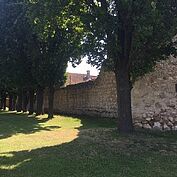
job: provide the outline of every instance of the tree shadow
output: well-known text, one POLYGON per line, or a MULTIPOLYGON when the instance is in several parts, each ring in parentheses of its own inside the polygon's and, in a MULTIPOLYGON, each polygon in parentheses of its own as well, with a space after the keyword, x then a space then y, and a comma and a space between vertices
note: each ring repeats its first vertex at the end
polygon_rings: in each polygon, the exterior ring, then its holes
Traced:
POLYGON ((116 129, 114 128, 100 126, 88 128, 87 119, 82 122, 82 127, 77 129, 79 133, 77 138, 67 143, 63 143, 53 146, 36 149, 29 151, 28 150, 16 152, 0 153, 0 176, 17 177, 91 177, 117 177, 148 176, 148 177, 152 176, 171 177, 176 175, 177 171, 176 159, 177 157, 177 149, 173 148, 177 146, 177 135, 170 135, 174 137, 170 141, 164 136, 159 137, 159 134, 154 134, 148 135, 147 131, 139 131, 132 135, 124 136, 126 135, 118 135, 116 129), (154 149, 151 147, 157 147, 154 149))
POLYGON ((58 126, 42 126, 41 124, 46 122, 50 120, 46 118, 42 119, 40 119, 36 117, 31 117, 29 118, 27 114, 22 113, 8 112, 0 112, 0 140, 3 139, 8 138, 12 136, 20 133, 25 134, 30 134, 42 131, 50 131, 57 128, 61 128, 58 126))
POLYGON ((63 114, 61 114, 61 115, 69 117, 73 117, 71 118, 76 119, 80 118, 79 119, 83 121, 81 122, 83 126, 79 127, 79 130, 85 129, 96 128, 115 128, 116 124, 117 124, 117 120, 113 118, 105 118, 107 117, 103 118, 102 116, 102 118, 94 116, 82 115, 73 115, 67 114, 69 115, 63 114))

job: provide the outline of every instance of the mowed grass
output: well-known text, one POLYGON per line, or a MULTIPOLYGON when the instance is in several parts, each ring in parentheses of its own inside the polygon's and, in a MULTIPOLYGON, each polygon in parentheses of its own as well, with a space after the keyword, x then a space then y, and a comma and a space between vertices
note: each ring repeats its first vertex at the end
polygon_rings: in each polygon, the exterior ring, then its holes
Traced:
POLYGON ((58 116, 51 120, 47 120, 46 115, 35 118, 30 118, 25 114, 21 114, 2 112, 0 114, 0 177, 177 177, 177 133, 165 133, 141 131, 137 131, 132 135, 120 135, 115 128, 116 124, 114 120, 104 119, 82 118, 58 116))

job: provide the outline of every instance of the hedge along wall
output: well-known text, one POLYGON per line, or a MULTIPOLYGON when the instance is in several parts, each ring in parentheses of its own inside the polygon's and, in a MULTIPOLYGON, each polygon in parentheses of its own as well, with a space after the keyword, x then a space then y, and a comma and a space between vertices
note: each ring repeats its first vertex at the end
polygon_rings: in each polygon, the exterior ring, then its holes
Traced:
MULTIPOLYGON (((132 102, 133 118, 135 126, 146 128, 151 128, 167 130, 173 129, 177 129, 177 92, 176 88, 177 80, 177 59, 170 57, 169 60, 158 62, 154 71, 146 75, 135 83, 132 92, 132 102)), ((54 107, 55 113, 73 114, 103 117, 113 118, 117 117, 116 86, 115 76, 113 72, 106 72, 102 71, 98 77, 95 81, 91 81, 84 83, 73 85, 68 86, 64 88, 60 88, 56 89, 54 100, 54 107)), ((47 109, 47 94, 46 92, 45 99, 45 109, 47 109)))

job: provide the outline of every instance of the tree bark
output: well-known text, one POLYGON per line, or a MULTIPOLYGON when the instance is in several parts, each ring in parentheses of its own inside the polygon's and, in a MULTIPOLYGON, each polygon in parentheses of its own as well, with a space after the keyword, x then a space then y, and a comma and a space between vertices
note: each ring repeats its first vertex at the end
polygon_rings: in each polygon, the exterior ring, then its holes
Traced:
POLYGON ((129 73, 126 69, 118 67, 120 68, 118 69, 117 69, 115 73, 116 77, 117 93, 118 114, 118 131, 121 133, 131 133, 133 130, 132 111, 131 110, 131 85, 129 77, 129 73))
POLYGON ((7 95, 6 97, 6 93, 7 92, 3 91, 1 93, 1 108, 2 110, 6 110, 6 99, 7 95))
POLYGON ((53 109, 54 95, 54 91, 55 91, 53 86, 51 86, 49 87, 48 98, 48 116, 49 120, 51 117, 52 119, 54 115, 53 111, 54 113, 53 109))
POLYGON ((18 91, 18 95, 16 107, 17 112, 21 112, 22 110, 22 89, 19 89, 18 91))
POLYGON ((37 92, 37 103, 36 116, 43 114, 43 101, 44 89, 42 87, 38 87, 37 92))
POLYGON ((13 95, 12 104, 12 111, 15 111, 17 98, 16 95, 13 95))
POLYGON ((11 94, 9 94, 9 111, 13 111, 13 95, 11 94))
POLYGON ((1 94, 0 103, 0 110, 4 109, 3 108, 3 101, 2 96, 1 94))
POLYGON ((22 97, 23 101, 22 99, 22 104, 23 108, 22 106, 23 112, 27 112, 28 98, 27 91, 25 90, 23 90, 23 96, 22 94, 23 99, 22 97))
POLYGON ((29 115, 32 115, 34 112, 34 90, 30 90, 29 93, 29 115))
POLYGON ((6 108, 6 94, 3 98, 3 109, 5 112, 6 108))

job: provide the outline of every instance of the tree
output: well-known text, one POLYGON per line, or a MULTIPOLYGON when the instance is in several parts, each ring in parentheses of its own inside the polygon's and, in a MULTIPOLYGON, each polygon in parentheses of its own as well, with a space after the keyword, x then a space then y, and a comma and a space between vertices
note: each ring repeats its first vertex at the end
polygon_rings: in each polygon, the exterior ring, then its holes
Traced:
MULTIPOLYGON (((19 1, 12 1, 10 0, 3 3, 0 28, 2 29, 0 35, 1 39, 0 46, 1 53, 0 58, 2 62, 1 63, 3 69, 3 73, 0 77, 1 79, 6 81, 5 83, 6 91, 9 93, 10 105, 14 111, 15 98, 16 100, 15 94, 18 94, 17 105, 17 111, 22 111, 27 112, 27 105, 28 101, 27 96, 27 91, 32 89, 31 88, 35 86, 35 78, 32 77, 32 73, 33 61, 29 54, 34 46, 29 45, 33 39, 33 29, 28 20, 27 15, 27 4, 23 0, 19 1)), ((30 111, 30 113, 32 112, 34 111, 30 111)))
POLYGON ((49 91, 49 118, 53 118, 53 109, 54 87, 56 85, 63 85, 65 78, 65 73, 68 60, 72 59, 77 55, 77 59, 79 54, 77 48, 78 50, 80 42, 74 28, 71 27, 67 30, 63 27, 66 20, 63 15, 63 10, 65 6, 65 1, 54 1, 50 2, 45 0, 41 1, 24 1, 26 0, 15 1, 9 0, 3 3, 3 11, 1 21, 2 22, 0 26, 2 30, 2 42, 0 45, 0 49, 4 55, 1 54, 2 64, 4 68, 4 76, 3 80, 8 80, 6 85, 10 84, 10 90, 16 88, 18 96, 17 103, 17 111, 26 111, 28 101, 27 93, 29 93, 30 107, 29 114, 33 113, 34 90, 36 90, 37 96, 37 106, 36 115, 39 115, 43 113, 43 101, 44 89, 47 87, 49 91))
POLYGON ((117 86, 118 119, 118 128, 119 132, 128 133, 133 131, 133 126, 131 106, 131 91, 133 83, 137 78, 152 70, 157 61, 167 58, 167 56, 175 54, 176 50, 172 41, 173 38, 177 31, 176 27, 177 25, 177 4, 176 0, 119 0, 83 0, 79 1, 73 0, 69 3, 67 14, 69 15, 73 14, 79 18, 83 24, 85 33, 85 35, 82 42, 84 47, 85 53, 89 58, 88 62, 99 67, 103 62, 109 65, 115 73, 117 86))
POLYGON ((66 19, 64 15, 64 10, 66 5, 66 1, 51 1, 51 2, 44 0, 29 4, 31 5, 29 12, 29 15, 31 19, 32 24, 34 25, 36 34, 37 34, 36 38, 39 42, 36 42, 40 56, 36 62, 37 67, 35 67, 33 73, 35 74, 39 88, 39 91, 37 95, 37 99, 40 98, 40 105, 38 106, 40 110, 37 114, 40 114, 42 110, 43 98, 43 92, 44 88, 48 87, 48 117, 51 118, 53 117, 53 110, 54 88, 56 86, 63 86, 65 79, 65 75, 67 64, 70 59, 76 61, 80 57, 81 32, 73 27, 76 22, 73 19, 69 22, 70 26, 67 26, 67 30, 65 27, 68 22, 68 18, 66 19))

